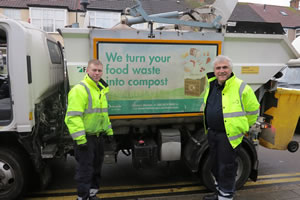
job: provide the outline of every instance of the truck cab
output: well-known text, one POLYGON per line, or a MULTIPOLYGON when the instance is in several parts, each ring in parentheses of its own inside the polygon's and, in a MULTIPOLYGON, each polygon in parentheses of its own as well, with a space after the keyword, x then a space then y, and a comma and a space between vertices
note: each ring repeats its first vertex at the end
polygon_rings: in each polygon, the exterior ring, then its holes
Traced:
POLYGON ((64 63, 61 48, 57 42, 44 32, 26 23, 4 18, 0 18, 0 175, 0 199, 15 199, 22 193, 26 186, 27 181, 33 176, 29 171, 34 171, 38 173, 43 173, 44 169, 41 160, 45 157, 49 157, 57 148, 56 143, 58 139, 53 140, 58 134, 62 134, 63 116, 63 108, 62 110, 63 98, 62 93, 64 77, 64 63))

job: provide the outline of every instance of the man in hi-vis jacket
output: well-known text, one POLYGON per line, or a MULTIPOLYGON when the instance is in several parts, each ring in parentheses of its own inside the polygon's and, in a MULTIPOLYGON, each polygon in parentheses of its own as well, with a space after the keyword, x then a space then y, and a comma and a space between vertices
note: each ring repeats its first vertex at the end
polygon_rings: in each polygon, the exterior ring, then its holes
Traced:
POLYGON ((237 165, 236 160, 239 149, 245 133, 249 131, 249 127, 255 123, 257 119, 259 110, 259 104, 255 95, 251 87, 236 77, 232 71, 232 61, 227 57, 219 54, 214 61, 214 72, 207 73, 208 85, 204 98, 205 108, 204 112, 205 116, 205 120, 204 120, 209 146, 209 157, 212 164, 212 174, 214 175, 217 193, 205 196, 203 200, 232 200, 235 190, 235 181, 237 169, 237 165))
POLYGON ((101 199, 96 196, 99 189, 102 165, 104 157, 103 136, 106 135, 112 140, 113 132, 108 114, 108 108, 107 95, 109 91, 109 88, 106 82, 101 78, 103 73, 103 64, 98 60, 91 60, 88 62, 87 73, 83 80, 72 88, 68 95, 68 107, 65 119, 65 122, 74 141, 74 145, 75 157, 77 164, 75 179, 77 183, 78 200, 94 200, 101 199))

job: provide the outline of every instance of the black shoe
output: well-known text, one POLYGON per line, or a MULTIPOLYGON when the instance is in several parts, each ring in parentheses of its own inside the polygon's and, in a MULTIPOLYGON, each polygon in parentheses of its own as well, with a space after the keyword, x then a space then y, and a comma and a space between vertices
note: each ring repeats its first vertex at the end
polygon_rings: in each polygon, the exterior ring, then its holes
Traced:
POLYGON ((215 192, 214 194, 206 195, 203 197, 203 200, 218 200, 218 196, 215 192))
POLYGON ((95 195, 96 196, 91 196, 90 195, 89 200, 102 200, 100 198, 95 195))

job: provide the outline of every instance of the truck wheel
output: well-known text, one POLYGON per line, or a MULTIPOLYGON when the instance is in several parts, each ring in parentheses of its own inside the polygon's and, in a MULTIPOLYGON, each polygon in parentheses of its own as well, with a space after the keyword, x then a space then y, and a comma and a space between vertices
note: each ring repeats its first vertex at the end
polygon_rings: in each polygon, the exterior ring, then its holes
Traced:
MULTIPOLYGON (((249 177, 251 172, 251 160, 247 152, 242 146, 238 154, 237 160, 238 166, 236 180, 236 189, 239 189, 245 184, 249 177)), ((211 164, 209 160, 207 155, 206 157, 202 163, 200 163, 200 174, 202 181, 203 185, 205 185, 209 190, 214 191, 215 191, 215 187, 213 177, 211 171, 210 173, 211 168, 211 164)))
POLYGON ((26 168, 25 163, 22 158, 22 152, 21 152, 7 148, 1 147, 0 150, 0 199, 15 199, 19 198, 22 194, 25 188, 26 176, 26 168))

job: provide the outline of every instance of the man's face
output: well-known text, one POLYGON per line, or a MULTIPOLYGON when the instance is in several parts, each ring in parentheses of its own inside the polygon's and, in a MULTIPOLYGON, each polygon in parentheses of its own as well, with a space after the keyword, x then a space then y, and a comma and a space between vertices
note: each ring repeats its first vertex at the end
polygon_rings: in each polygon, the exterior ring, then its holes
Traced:
POLYGON ((101 79, 103 72, 103 67, 102 65, 98 65, 90 64, 87 69, 87 72, 91 79, 95 81, 95 82, 99 82, 100 78, 101 79))
POLYGON ((229 62, 228 61, 224 61, 222 62, 216 63, 214 67, 214 73, 218 81, 218 83, 222 85, 230 76, 232 72, 232 70, 229 65, 229 62))

